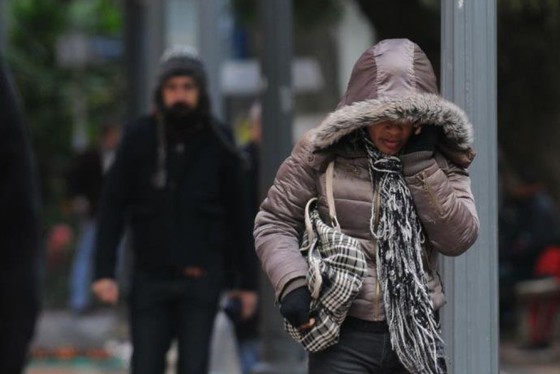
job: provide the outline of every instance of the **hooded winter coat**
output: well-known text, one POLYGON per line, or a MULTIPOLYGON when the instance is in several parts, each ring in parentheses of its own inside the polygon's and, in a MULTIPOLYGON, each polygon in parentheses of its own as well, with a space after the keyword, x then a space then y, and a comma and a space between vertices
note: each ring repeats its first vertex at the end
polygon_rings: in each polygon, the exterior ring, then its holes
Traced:
POLYGON ((299 253, 300 239, 304 229, 304 208, 309 198, 318 197, 321 217, 327 223, 328 213, 325 190, 325 171, 329 162, 334 160, 334 196, 338 220, 343 232, 358 239, 368 261, 368 274, 347 315, 366 320, 385 320, 381 284, 377 281, 376 261, 376 244, 370 230, 372 204, 381 204, 380 195, 372 185, 366 151, 360 139, 360 130, 376 123, 388 121, 399 123, 405 122, 440 127, 442 135, 438 139, 435 152, 422 151, 400 156, 404 174, 427 238, 424 247, 424 267, 434 310, 439 309, 445 302, 441 281, 437 271, 437 255, 458 256, 471 247, 477 238, 479 223, 467 169, 474 157, 472 142, 472 127, 463 111, 438 95, 435 75, 428 59, 417 45, 405 39, 395 39, 381 42, 365 51, 355 65, 346 92, 337 108, 316 128, 307 133, 298 143, 290 156, 281 166, 273 184, 257 215, 254 232, 257 253, 268 276, 273 284, 278 300, 291 291, 306 284, 307 265, 304 257, 299 253))

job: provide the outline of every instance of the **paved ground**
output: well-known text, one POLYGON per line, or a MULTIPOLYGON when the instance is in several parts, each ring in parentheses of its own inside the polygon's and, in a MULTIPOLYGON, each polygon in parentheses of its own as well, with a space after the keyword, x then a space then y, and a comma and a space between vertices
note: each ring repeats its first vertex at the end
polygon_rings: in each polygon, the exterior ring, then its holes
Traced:
POLYGON ((560 345, 556 345, 550 349, 538 351, 530 351, 518 348, 518 342, 512 341, 506 341, 501 344, 500 350, 501 368, 501 374, 560 374, 560 345))
MULTIPOLYGON (((25 374, 123 374, 127 372, 128 363, 131 351, 130 345, 127 340, 127 330, 123 312, 107 309, 82 316, 75 316, 66 311, 49 311, 43 314, 38 323, 36 336, 32 346, 33 358, 25 374)), ((240 374, 237 350, 229 321, 223 314, 219 314, 216 320, 216 326, 212 345, 211 374, 240 374)), ((171 367, 176 362, 176 352, 172 349, 168 357, 171 367)))
MULTIPOLYGON (((127 341, 127 330, 123 311, 115 312, 114 310, 106 309, 84 316, 77 317, 66 311, 48 311, 41 317, 33 347, 35 357, 25 374, 127 374, 127 364, 130 353, 130 346, 127 341)), ((560 343, 552 349, 544 351, 528 351, 517 348, 518 343, 514 341, 503 341, 500 348, 501 374, 560 374, 560 343)), ((211 374, 239 374, 239 363, 236 353, 236 348, 229 322, 222 314, 217 317, 213 346, 211 374)), ((172 364, 176 360, 173 350, 168 357, 172 364)))

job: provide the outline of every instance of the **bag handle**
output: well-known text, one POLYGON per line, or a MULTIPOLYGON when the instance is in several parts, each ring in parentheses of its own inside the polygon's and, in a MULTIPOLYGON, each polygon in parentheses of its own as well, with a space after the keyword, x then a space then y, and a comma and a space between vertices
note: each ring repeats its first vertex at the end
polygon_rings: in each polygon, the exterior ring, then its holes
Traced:
POLYGON ((334 159, 329 164, 327 168, 326 175, 326 191, 327 203, 329 211, 329 216, 331 221, 332 227, 338 231, 340 231, 340 226, 336 214, 336 209, 333 190, 334 172, 334 159))
MULTIPOLYGON (((340 231, 340 226, 336 214, 336 210, 333 191, 334 171, 334 160, 329 163, 327 168, 326 175, 326 191, 327 203, 329 211, 329 216, 331 221, 332 227, 338 231, 340 231)), ((311 205, 318 200, 316 197, 309 200, 306 205, 305 210, 305 214, 304 216, 306 229, 310 243, 314 240, 315 234, 312 225, 310 214, 311 205)))
POLYGON ((311 205, 317 201, 319 199, 315 198, 311 198, 307 203, 305 209, 305 225, 308 237, 308 245, 304 247, 301 248, 301 251, 305 251, 310 249, 312 246, 315 239, 315 233, 312 224, 310 214, 311 205))
POLYGON ((312 198, 307 202, 305 209, 305 223, 307 234, 308 245, 299 249, 303 252, 308 251, 307 255, 308 261, 309 266, 314 268, 314 274, 316 274, 313 284, 309 284, 308 286, 311 294, 311 298, 315 300, 318 298, 321 290, 323 280, 320 271, 320 267, 319 262, 314 259, 313 251, 315 250, 316 244, 316 235, 313 228, 310 215, 310 211, 312 204, 319 200, 316 198, 312 198))

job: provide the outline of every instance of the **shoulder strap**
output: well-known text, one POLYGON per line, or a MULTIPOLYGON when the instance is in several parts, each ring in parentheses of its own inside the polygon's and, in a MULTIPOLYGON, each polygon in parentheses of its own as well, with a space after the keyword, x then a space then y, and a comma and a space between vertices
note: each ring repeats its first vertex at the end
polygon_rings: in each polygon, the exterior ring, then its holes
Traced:
MULTIPOLYGON (((326 189, 327 201, 329 212, 329 216, 331 220, 332 227, 338 231, 340 231, 340 226, 337 219, 336 214, 336 209, 335 205, 333 192, 334 170, 334 160, 329 163, 326 173, 326 189)), ((305 215, 304 215, 306 230, 308 234, 309 243, 313 242, 315 238, 315 234, 313 230, 313 226, 311 220, 310 212, 312 204, 317 201, 317 198, 311 198, 307 203, 305 209, 305 215)), ((310 249, 308 245, 302 249, 302 251, 310 249)))
POLYGON ((327 202, 329 210, 329 214, 331 221, 332 227, 340 231, 340 226, 337 219, 336 212, 336 208, 335 204, 333 191, 334 171, 334 159, 329 164, 326 173, 326 192, 327 202))

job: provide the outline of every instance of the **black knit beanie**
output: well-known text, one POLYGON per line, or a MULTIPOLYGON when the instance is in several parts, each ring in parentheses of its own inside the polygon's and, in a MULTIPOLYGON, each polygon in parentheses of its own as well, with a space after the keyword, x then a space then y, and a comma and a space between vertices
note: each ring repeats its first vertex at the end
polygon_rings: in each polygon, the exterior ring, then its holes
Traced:
POLYGON ((197 82, 201 90, 205 90, 207 81, 206 73, 202 62, 197 52, 194 48, 186 46, 174 46, 165 51, 160 60, 157 78, 158 91, 162 86, 166 80, 173 76, 180 75, 185 75, 192 76, 197 82))

